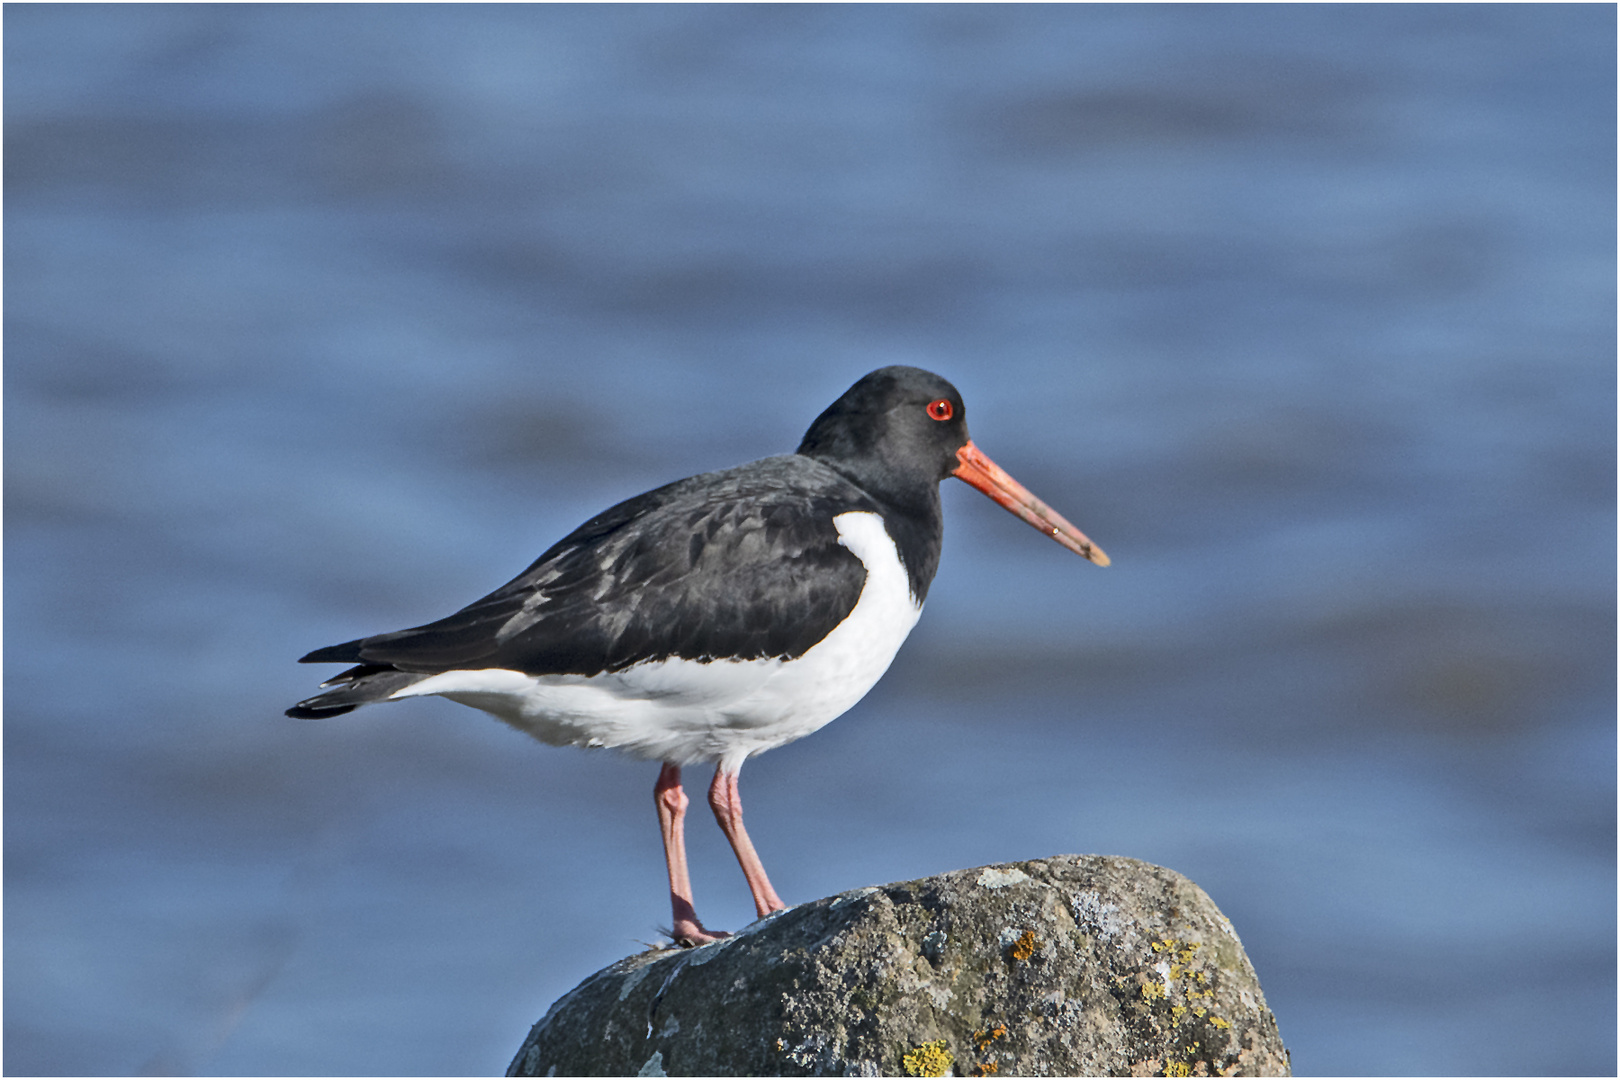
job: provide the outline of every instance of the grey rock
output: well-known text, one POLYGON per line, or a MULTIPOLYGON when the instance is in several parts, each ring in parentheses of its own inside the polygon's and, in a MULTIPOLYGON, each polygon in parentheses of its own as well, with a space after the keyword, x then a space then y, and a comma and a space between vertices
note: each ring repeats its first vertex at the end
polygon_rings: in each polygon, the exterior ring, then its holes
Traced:
POLYGON ((553 1005, 519 1050, 508 1075, 847 1075, 1289 1075, 1289 1059, 1252 968, 1231 925, 1199 887, 1173 871, 1126 858, 1065 855, 1042 860, 963 870, 915 881, 859 889, 776 913, 719 942, 692 949, 654 949, 625 959, 590 977, 553 1005))

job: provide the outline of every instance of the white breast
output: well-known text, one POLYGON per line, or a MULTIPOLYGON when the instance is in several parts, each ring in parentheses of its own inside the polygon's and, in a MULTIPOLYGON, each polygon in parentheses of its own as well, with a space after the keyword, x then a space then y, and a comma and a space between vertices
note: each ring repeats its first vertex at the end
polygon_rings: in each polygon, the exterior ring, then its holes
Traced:
POLYGON ((852 612, 822 640, 796 660, 664 660, 593 676, 559 675, 535 676, 504 669, 450 671, 403 688, 394 698, 435 694, 484 710, 548 744, 618 748, 639 757, 685 765, 718 760, 727 771, 735 771, 746 757, 811 734, 856 704, 884 674, 920 614, 921 606, 911 595, 908 576, 878 514, 852 511, 833 518, 841 543, 859 559, 867 572, 862 592, 852 612))

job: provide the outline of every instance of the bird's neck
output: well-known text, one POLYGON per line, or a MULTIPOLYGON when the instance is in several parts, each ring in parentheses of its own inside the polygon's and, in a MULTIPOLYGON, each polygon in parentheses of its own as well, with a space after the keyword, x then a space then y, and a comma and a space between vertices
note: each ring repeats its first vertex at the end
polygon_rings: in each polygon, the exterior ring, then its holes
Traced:
POLYGON ((854 462, 808 454, 855 485, 879 507, 886 528, 907 571, 913 596, 922 603, 937 569, 941 550, 943 523, 938 481, 919 484, 899 483, 881 467, 873 468, 870 460, 854 462))
POLYGON ((942 544, 942 515, 937 486, 933 489, 930 509, 926 513, 917 514, 898 508, 885 511, 883 517, 886 530, 894 541, 901 560, 906 569, 912 594, 920 606, 926 598, 929 587, 938 567, 942 544))

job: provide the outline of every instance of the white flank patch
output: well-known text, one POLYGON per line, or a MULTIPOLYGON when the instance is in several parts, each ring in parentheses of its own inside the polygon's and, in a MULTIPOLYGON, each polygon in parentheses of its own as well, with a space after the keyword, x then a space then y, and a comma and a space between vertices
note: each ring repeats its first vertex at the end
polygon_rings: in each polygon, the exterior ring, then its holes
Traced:
POLYGON ((875 512, 847 512, 833 518, 842 544, 861 560, 867 575, 856 607, 829 635, 796 660, 663 660, 592 676, 534 676, 506 669, 450 671, 402 688, 393 698, 436 694, 487 712, 548 744, 618 748, 639 757, 687 765, 718 760, 727 772, 735 772, 747 757, 813 733, 857 703, 884 674, 921 613, 895 546, 875 512))

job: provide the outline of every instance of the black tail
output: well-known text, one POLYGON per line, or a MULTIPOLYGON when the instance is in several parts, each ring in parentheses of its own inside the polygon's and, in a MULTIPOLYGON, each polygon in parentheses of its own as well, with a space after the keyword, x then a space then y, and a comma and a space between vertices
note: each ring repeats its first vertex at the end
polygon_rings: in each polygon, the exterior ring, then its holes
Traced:
POLYGON ((284 711, 286 716, 299 719, 322 719, 343 714, 355 710, 359 705, 320 706, 321 697, 308 699, 284 711))
MULTIPOLYGON (((385 700, 400 689, 428 677, 426 674, 403 672, 388 665, 361 664, 344 672, 322 684, 333 689, 300 702, 286 711, 286 716, 302 719, 322 719, 344 714, 368 703, 385 700)), ((308 655, 300 662, 326 662, 349 659, 346 645, 319 650, 308 655)))
MULTIPOLYGON (((352 641, 315 650, 300 658, 299 663, 363 663, 361 649, 365 639, 357 639, 352 641)), ((345 672, 340 678, 346 677, 349 673, 345 672)))

